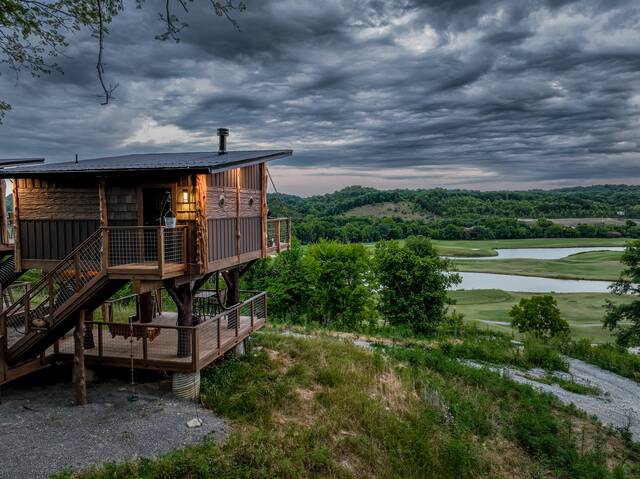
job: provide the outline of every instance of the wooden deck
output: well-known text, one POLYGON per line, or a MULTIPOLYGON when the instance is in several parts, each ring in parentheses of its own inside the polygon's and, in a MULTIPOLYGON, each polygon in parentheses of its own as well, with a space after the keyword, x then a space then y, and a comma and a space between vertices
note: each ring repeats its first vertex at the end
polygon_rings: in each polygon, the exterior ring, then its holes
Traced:
POLYGON ((152 279, 160 278, 163 279, 175 277, 182 275, 187 269, 186 263, 172 263, 164 264, 161 270, 157 262, 146 262, 144 263, 131 263, 115 266, 109 266, 107 269, 108 276, 114 279, 130 279, 133 277, 148 277, 152 279))
MULTIPOLYGON (((111 334, 108 323, 97 322, 87 323, 87 327, 92 324, 92 330, 94 347, 85 349, 85 360, 88 364, 109 366, 130 367, 132 355, 135 368, 184 372, 202 369, 220 357, 265 324, 265 318, 256 318, 252 321, 250 316, 240 316, 237 328, 228 328, 228 317, 210 319, 195 327, 181 328, 176 326, 177 314, 168 312, 158 317, 151 323, 143 324, 143 328, 159 332, 154 339, 150 339, 153 335, 134 335, 133 339, 111 334), (189 354, 178 357, 178 345, 179 337, 190 346, 186 348, 189 354)), ((53 350, 60 359, 73 359, 73 337, 69 335, 61 339, 53 350)))

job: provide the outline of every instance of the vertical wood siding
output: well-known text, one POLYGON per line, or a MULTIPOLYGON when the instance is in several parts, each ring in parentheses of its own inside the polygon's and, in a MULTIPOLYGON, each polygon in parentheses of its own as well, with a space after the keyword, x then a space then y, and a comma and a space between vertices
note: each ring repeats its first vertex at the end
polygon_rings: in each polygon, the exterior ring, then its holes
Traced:
POLYGON ((262 239, 261 197, 262 191, 261 164, 239 168, 241 170, 231 170, 207 176, 207 212, 209 261, 215 263, 216 261, 227 260, 224 264, 229 264, 228 260, 235 257, 240 261, 240 255, 244 255, 261 252, 262 239), (240 239, 237 243, 236 228, 239 222, 240 239), (220 204, 221 197, 224 197, 224 204, 220 204), (239 195, 235 187, 239 186, 239 195), (236 178, 240 184, 236 186, 236 178))
POLYGON ((59 260, 63 258, 96 230, 99 226, 99 220, 21 220, 19 232, 22 249, 21 253, 23 259, 54 260, 59 260))

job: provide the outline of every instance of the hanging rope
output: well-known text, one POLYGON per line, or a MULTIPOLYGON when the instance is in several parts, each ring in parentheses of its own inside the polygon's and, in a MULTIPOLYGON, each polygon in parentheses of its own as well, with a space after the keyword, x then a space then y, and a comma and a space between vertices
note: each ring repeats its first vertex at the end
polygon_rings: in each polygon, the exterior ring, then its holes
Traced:
MULTIPOLYGON (((128 398, 128 402, 134 402, 138 400, 138 398, 135 380, 134 357, 133 347, 134 339, 133 326, 133 322, 132 318, 129 318, 130 334, 130 360, 131 392, 128 398)), ((140 308, 139 303, 136 297, 136 314, 139 315, 140 313, 140 308)))

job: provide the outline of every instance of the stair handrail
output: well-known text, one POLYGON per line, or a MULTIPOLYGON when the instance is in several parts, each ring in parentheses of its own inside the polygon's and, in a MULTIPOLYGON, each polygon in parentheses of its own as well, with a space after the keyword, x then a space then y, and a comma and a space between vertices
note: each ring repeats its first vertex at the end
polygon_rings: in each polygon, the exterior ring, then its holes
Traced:
MULTIPOLYGON (((42 286, 48 283, 49 278, 58 272, 64 266, 66 262, 73 259, 84 247, 101 234, 103 233, 104 227, 99 227, 98 229, 83 241, 66 256, 58 262, 58 264, 38 281, 22 296, 6 309, 0 313, 1 318, 6 318, 12 314, 31 296, 33 292, 38 290, 42 286)), ((104 267, 101 262, 101 267, 100 272, 104 271, 104 267)))

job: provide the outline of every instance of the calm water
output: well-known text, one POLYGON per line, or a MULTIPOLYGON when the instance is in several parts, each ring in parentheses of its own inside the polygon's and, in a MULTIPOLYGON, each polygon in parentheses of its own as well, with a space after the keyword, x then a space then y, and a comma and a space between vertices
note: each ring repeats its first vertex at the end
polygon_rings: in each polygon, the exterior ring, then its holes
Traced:
POLYGON ((486 273, 466 272, 460 272, 463 281, 452 289, 457 290, 464 289, 468 290, 477 289, 498 289, 511 292, 541 292, 571 293, 590 292, 605 293, 609 292, 607 288, 611 283, 607 281, 579 280, 568 280, 538 277, 486 273))
POLYGON ((540 259, 544 260, 559 259, 572 255, 580 253, 596 251, 624 251, 624 247, 575 247, 571 248, 525 248, 503 249, 496 249, 498 256, 468 258, 458 257, 452 259, 480 260, 516 259, 540 259))

